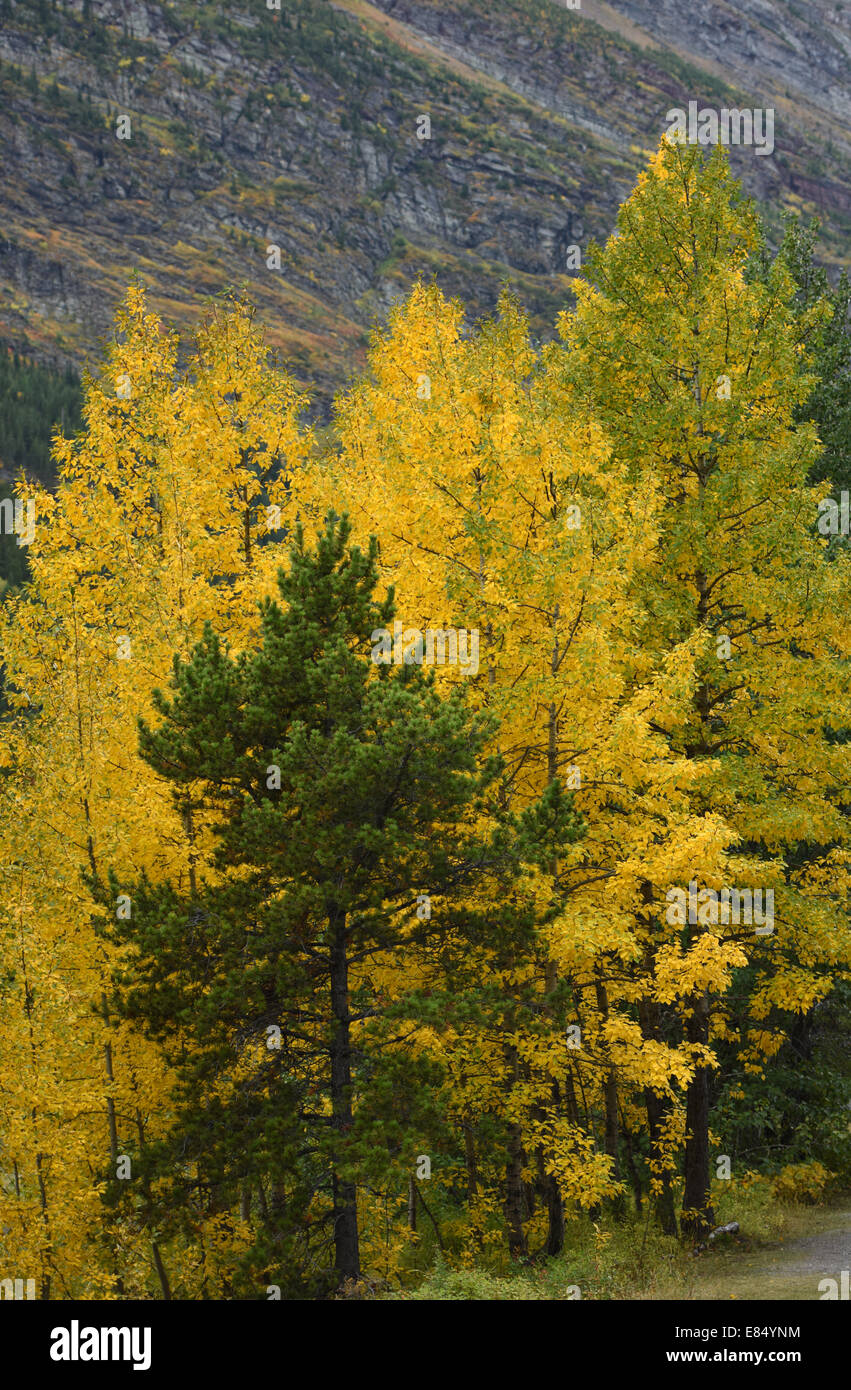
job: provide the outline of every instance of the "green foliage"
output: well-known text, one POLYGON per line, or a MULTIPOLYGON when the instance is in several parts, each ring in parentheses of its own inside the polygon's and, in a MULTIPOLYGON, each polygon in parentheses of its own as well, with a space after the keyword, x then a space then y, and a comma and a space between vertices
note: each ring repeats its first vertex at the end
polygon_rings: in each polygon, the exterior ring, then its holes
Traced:
POLYGON ((819 1161, 846 1182, 851 1182, 851 1061, 846 1044, 851 1028, 851 984, 839 979, 830 995, 807 1014, 773 1019, 771 1025, 783 1027, 788 1037, 777 1056, 767 1062, 764 1076, 746 1075, 722 1049, 722 1071, 726 1077, 712 1124, 723 1137, 724 1150, 732 1157, 734 1170, 756 1169, 769 1174, 777 1173, 785 1164, 819 1161))
POLYGON ((789 218, 779 255, 790 269, 798 288, 797 299, 801 311, 807 310, 820 300, 826 300, 832 311, 830 319, 812 336, 813 370, 817 378, 811 398, 798 411, 798 418, 815 420, 825 450, 812 472, 813 481, 830 480, 836 493, 851 488, 851 282, 844 271, 835 287, 831 286, 825 269, 816 263, 816 248, 819 226, 817 218, 805 226, 799 220, 789 218))
MULTIPOLYGON (((79 430, 81 419, 81 391, 79 378, 70 366, 61 372, 41 366, 8 350, 0 350, 0 463, 7 477, 0 482, 0 501, 12 496, 12 481, 22 468, 31 477, 51 489, 56 483, 56 471, 51 456, 51 434, 57 424, 68 434, 79 430)), ((28 569, 26 548, 18 546, 16 536, 0 534, 0 585, 14 587, 27 580, 28 569)))
POLYGON ((540 1289, 533 1280, 521 1277, 509 1278, 500 1278, 483 1269, 451 1269, 442 1260, 438 1260, 432 1273, 414 1290, 402 1296, 413 1301, 524 1301, 536 1300, 541 1297, 540 1289))
POLYGON ((49 488, 56 483, 56 471, 50 455, 51 436, 54 426, 58 424, 66 434, 73 433, 81 426, 81 389, 78 374, 68 365, 62 372, 42 366, 16 352, 0 351, 0 462, 7 473, 13 475, 21 468, 49 488))
MULTIPOLYGON (((400 1048, 398 1023, 410 1012, 404 1000, 387 1001, 379 978, 396 951, 431 952, 458 935, 495 942, 522 926, 522 913, 504 907, 497 925, 458 896, 486 876, 517 867, 500 826, 487 842, 465 826, 499 771, 492 758, 477 767, 490 724, 466 711, 461 690, 442 701, 418 668, 373 665, 369 654, 370 632, 393 624, 393 598, 374 602, 377 547, 348 550, 349 524, 330 520, 313 554, 298 527, 290 552, 290 571, 278 574, 281 601, 262 603, 259 648, 233 659, 209 625, 187 663, 175 658, 171 698, 155 692, 160 728, 140 724, 141 755, 175 787, 175 798, 188 822, 212 832, 216 848, 199 862, 188 888, 140 880, 129 889, 114 873, 92 889, 106 907, 123 891, 133 898, 132 920, 115 920, 105 930, 132 947, 134 972, 119 976, 118 1010, 163 1043, 178 1077, 174 1126, 165 1141, 136 1156, 143 1176, 165 1196, 157 1218, 187 1232, 198 1215, 197 1189, 207 1193, 207 1212, 229 1210, 243 1187, 266 1190, 261 1235, 245 1256, 255 1282, 275 1282, 290 1293, 310 1287, 312 1233, 334 1223, 338 1274, 357 1277, 357 1253, 340 1249, 354 1199, 353 1179, 387 1178, 388 1162, 404 1175, 440 1069, 400 1048), (446 904, 432 922, 416 915, 417 895, 424 890, 446 904), (278 1047, 266 1046, 268 1028, 279 1029, 278 1047)), ((563 814, 554 802, 547 828, 563 814)))

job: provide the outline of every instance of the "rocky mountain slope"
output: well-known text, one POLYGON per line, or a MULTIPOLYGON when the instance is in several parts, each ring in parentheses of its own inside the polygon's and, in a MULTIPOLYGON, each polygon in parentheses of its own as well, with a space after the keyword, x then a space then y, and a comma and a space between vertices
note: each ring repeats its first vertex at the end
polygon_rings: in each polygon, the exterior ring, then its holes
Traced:
POLYGON ((242 285, 257 303, 269 335, 326 411, 332 391, 362 366, 369 327, 418 275, 433 276, 477 315, 491 310, 503 281, 515 284, 539 336, 550 334, 580 250, 610 232, 616 210, 665 127, 668 108, 687 104, 776 107, 774 153, 734 150, 735 167, 776 233, 784 208, 818 212, 823 220, 823 253, 828 263, 848 263, 851 226, 851 6, 757 0, 695 8, 684 0, 583 1, 580 11, 550 0, 283 0, 243 0, 229 6, 184 0, 0 0, 0 340, 50 361, 93 364, 128 278, 138 272, 162 315, 189 330, 211 294, 242 285))

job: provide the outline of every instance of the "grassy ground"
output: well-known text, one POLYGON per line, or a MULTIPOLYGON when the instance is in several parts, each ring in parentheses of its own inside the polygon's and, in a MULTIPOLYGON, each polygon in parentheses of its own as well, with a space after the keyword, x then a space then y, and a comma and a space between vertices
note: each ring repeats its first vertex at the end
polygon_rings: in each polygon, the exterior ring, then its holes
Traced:
POLYGON ((777 1213, 783 1222, 784 1236, 772 1242, 755 1244, 750 1250, 730 1248, 714 1251, 708 1260, 700 1262, 692 1297, 703 1299, 765 1299, 789 1301, 811 1301, 820 1299, 819 1282, 827 1277, 839 1280, 841 1270, 851 1267, 851 1211, 847 1199, 844 1205, 821 1208, 779 1208, 777 1213))
POLYGON ((819 1280, 836 1278, 851 1265, 851 1193, 839 1194, 829 1203, 813 1207, 775 1202, 767 1188, 730 1191, 718 1199, 716 1212, 719 1223, 737 1220, 741 1229, 736 1237, 725 1237, 696 1255, 673 1239, 660 1236, 645 1219, 634 1216, 622 1225, 582 1218, 569 1222, 564 1255, 513 1274, 499 1275, 480 1269, 453 1270, 439 1260, 417 1286, 385 1297, 416 1300, 587 1300, 746 1300, 819 1301, 819 1280))

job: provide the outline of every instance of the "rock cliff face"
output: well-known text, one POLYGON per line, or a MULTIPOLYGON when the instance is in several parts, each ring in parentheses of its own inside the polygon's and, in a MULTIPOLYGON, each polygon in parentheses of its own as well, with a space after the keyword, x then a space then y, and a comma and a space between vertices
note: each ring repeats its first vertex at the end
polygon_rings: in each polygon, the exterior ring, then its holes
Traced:
POLYGON ((605 236, 649 149, 657 144, 669 108, 687 103, 777 106, 774 153, 734 152, 737 171, 776 229, 783 206, 821 212, 826 259, 844 262, 851 219, 851 98, 848 82, 849 11, 760 0, 704 7, 630 0, 569 10, 554 0, 282 0, 241 0, 235 5, 141 0, 0 0, 0 339, 48 358, 93 362, 130 275, 142 275, 161 314, 189 330, 211 294, 243 284, 257 304, 269 335, 317 397, 320 415, 338 384, 362 366, 367 330, 418 275, 433 276, 476 315, 491 311, 503 280, 514 284, 542 337, 568 295, 576 248, 605 236))
POLYGON ((623 0, 611 7, 657 40, 662 41, 700 61, 709 61, 725 71, 728 81, 778 97, 789 91, 796 105, 805 107, 811 116, 820 112, 845 131, 846 139, 851 131, 851 5, 829 0, 715 0, 698 5, 684 4, 677 0, 623 0))

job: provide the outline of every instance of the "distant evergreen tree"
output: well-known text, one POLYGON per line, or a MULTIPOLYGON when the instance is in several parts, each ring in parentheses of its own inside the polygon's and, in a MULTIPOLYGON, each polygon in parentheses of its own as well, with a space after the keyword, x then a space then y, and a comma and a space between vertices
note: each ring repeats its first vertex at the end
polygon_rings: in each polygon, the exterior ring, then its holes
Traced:
MULTIPOLYGON (((21 469, 42 485, 52 489, 56 482, 56 472, 51 456, 51 433, 58 424, 67 435, 80 429, 82 396, 79 377, 69 365, 62 372, 39 365, 6 349, 0 350, 0 501, 12 496, 12 483, 21 469)), ((0 593, 7 585, 13 587, 25 581, 28 573, 26 548, 18 546, 15 536, 0 533, 0 593)))
POLYGON ((812 481, 830 480, 836 495, 843 490, 851 490, 851 282, 844 270, 835 286, 831 286, 826 269, 815 260, 820 221, 815 217, 807 224, 789 215, 778 257, 785 261, 798 287, 797 300, 800 309, 805 312, 822 299, 832 309, 831 318, 810 336, 809 345, 814 354, 811 371, 818 377, 811 398, 796 411, 799 420, 814 420, 825 449, 811 473, 812 481))

